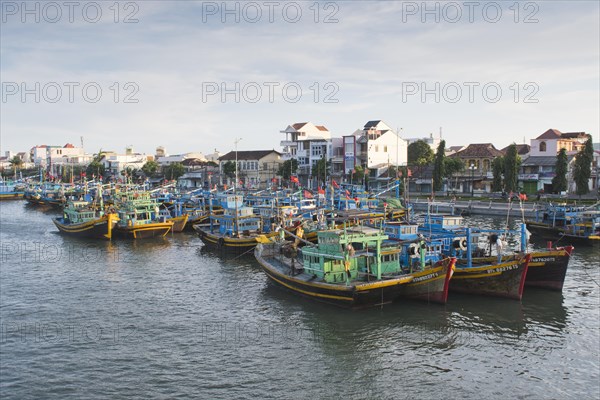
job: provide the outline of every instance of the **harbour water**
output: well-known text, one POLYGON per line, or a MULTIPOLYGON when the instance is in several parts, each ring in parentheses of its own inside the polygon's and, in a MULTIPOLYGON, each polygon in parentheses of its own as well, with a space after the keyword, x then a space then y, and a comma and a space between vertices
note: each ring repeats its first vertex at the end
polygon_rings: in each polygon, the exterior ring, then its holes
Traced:
MULTIPOLYGON (((598 248, 575 247, 562 293, 526 288, 522 302, 450 293, 447 306, 407 301, 372 310, 348 311, 310 302, 271 285, 252 256, 239 257, 207 251, 194 233, 173 234, 161 240, 88 242, 60 236, 50 219, 57 214, 30 208, 20 201, 0 203, 0 234, 2 253, 0 272, 0 395, 3 399, 124 398, 344 398, 435 399, 458 398, 586 399, 600 398, 600 276, 598 248)), ((504 218, 471 217, 478 226, 502 227, 504 218)))

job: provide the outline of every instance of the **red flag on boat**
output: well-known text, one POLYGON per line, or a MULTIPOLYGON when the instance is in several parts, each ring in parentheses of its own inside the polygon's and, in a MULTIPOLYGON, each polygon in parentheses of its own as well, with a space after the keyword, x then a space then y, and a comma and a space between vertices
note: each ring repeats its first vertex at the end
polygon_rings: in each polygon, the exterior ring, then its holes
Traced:
POLYGON ((525 193, 521 193, 520 195, 519 193, 519 199, 522 201, 526 201, 527 199, 527 197, 525 193))
POLYGON ((313 197, 313 196, 309 191, 305 190, 304 189, 303 196, 308 199, 314 198, 313 197))
POLYGON ((321 188, 318 189, 318 194, 325 194, 325 190, 321 188))
POLYGON ((332 183, 334 187, 339 189, 339 187, 338 183, 334 180, 332 180, 332 183))
POLYGON ((295 176, 291 176, 290 179, 290 181, 294 183, 299 184, 299 181, 297 177, 295 176))
POLYGON ((277 178, 273 177, 275 178, 272 178, 272 182, 275 183, 277 182, 277 178))

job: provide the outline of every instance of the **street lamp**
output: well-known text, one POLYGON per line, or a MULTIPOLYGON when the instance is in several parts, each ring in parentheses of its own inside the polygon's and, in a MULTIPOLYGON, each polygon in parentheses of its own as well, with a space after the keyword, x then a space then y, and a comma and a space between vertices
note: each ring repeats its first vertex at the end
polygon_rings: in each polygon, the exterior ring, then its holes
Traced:
POLYGON ((474 163, 471 163, 470 167, 469 165, 469 169, 471 172, 471 197, 474 197, 474 173, 475 169, 477 169, 474 163))

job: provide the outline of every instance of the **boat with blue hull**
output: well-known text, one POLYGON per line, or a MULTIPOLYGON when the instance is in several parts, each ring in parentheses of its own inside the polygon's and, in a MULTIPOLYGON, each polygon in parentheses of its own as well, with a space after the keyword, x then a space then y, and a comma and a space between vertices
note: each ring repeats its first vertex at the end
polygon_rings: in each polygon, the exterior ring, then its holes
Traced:
POLYGON ((549 205, 545 208, 536 212, 535 218, 530 220, 526 220, 527 229, 534 235, 547 239, 558 241, 567 244, 571 244, 575 243, 589 245, 600 245, 600 204, 596 203, 595 205, 587 207, 562 204, 560 205, 549 205))
POLYGON ((270 230, 263 222, 262 218, 254 213, 252 207, 248 207, 244 205, 243 196, 240 194, 223 193, 216 196, 217 200, 222 210, 222 214, 218 215, 212 213, 212 199, 210 202, 210 212, 209 223, 194 225, 194 229, 205 244, 211 246, 224 250, 239 252, 243 252, 253 249, 258 243, 258 237, 270 237, 274 236, 278 233, 270 230))

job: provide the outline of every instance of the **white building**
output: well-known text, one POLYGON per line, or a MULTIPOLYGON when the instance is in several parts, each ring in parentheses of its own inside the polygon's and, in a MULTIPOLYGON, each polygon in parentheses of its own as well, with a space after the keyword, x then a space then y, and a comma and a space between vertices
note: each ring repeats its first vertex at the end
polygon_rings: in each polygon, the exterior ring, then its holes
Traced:
POLYGON ((405 139, 407 143, 407 145, 409 145, 414 142, 421 141, 425 142, 426 143, 431 147, 435 154, 439 145, 442 140, 441 136, 441 132, 438 137, 434 137, 433 132, 432 134, 431 132, 429 137, 417 138, 409 138, 405 139))
POLYGON ((319 125, 315 125, 309 122, 290 124, 285 130, 279 131, 286 134, 286 139, 280 142, 283 148, 282 155, 282 160, 288 160, 294 157, 298 162, 298 176, 302 182, 309 185, 313 174, 313 168, 319 160, 324 157, 329 160, 332 154, 331 133, 325 126, 319 125))
POLYGON ((85 152, 83 148, 67 143, 63 146, 55 146, 43 145, 33 147, 30 151, 30 156, 32 161, 35 165, 45 167, 63 165, 83 165, 89 163, 93 157, 85 152))
POLYGON ((104 158, 100 161, 104 166, 106 173, 115 176, 120 176, 121 172, 129 168, 132 169, 141 169, 145 163, 154 159, 154 155, 149 155, 137 153, 134 153, 132 147, 127 147, 125 154, 118 154, 114 152, 105 152, 104 158))
POLYGON ((387 166, 405 166, 407 163, 407 142, 396 132, 381 120, 373 120, 367 122, 363 128, 356 131, 351 135, 343 137, 344 155, 344 169, 346 173, 351 172, 355 165, 360 165, 364 168, 370 169, 387 170, 387 166))
POLYGON ((197 153, 192 152, 188 153, 175 155, 162 156, 156 160, 162 168, 172 164, 177 163, 181 163, 185 160, 190 159, 197 159, 200 161, 208 161, 206 157, 201 153, 197 153))

